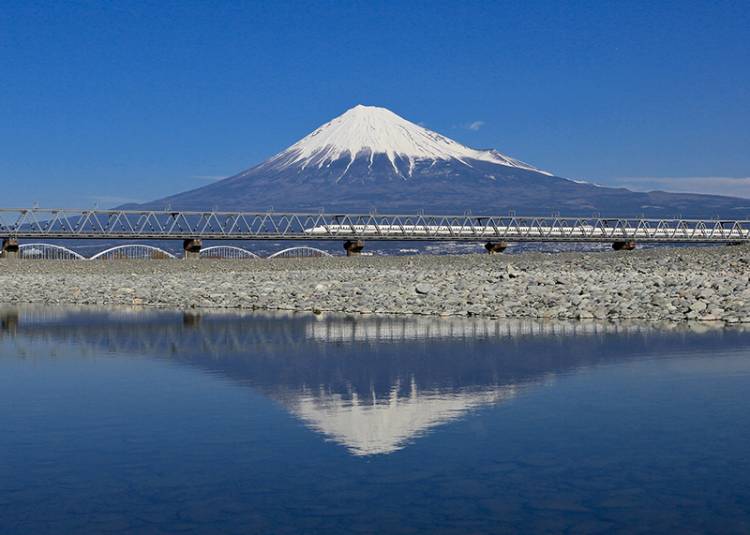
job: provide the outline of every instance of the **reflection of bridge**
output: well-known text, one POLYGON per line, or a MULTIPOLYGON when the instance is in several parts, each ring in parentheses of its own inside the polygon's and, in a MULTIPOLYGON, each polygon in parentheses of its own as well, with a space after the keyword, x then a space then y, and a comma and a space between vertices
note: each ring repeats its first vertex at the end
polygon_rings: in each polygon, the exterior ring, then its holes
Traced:
POLYGON ((345 248, 352 253, 360 252, 365 240, 415 241, 452 241, 485 242, 488 252, 502 251, 506 242, 611 242, 618 248, 632 248, 636 241, 647 242, 721 243, 750 241, 750 221, 736 220, 655 219, 488 216, 461 215, 457 216, 350 214, 272 213, 160 211, 86 210, 36 209, 0 209, 0 235, 4 240, 3 250, 9 253, 17 251, 19 239, 183 240, 186 255, 198 256, 203 240, 340 240, 346 242, 345 248))
POLYGON ((506 339, 545 336, 570 337, 613 335, 645 335, 654 332, 654 325, 623 322, 544 321, 535 319, 507 319, 502 321, 476 318, 382 317, 354 317, 334 314, 319 318, 279 313, 237 312, 212 312, 208 314, 189 312, 144 312, 140 309, 119 309, 115 313, 109 309, 56 310, 45 308, 28 308, 20 312, 14 310, 0 311, 0 337, 20 335, 42 341, 68 343, 95 349, 105 348, 113 352, 170 355, 202 354, 214 356, 237 355, 256 348, 266 348, 280 343, 290 349, 304 349, 311 344, 381 342, 406 342, 432 340, 506 339))
POLYGON ((124 309, 114 312, 107 310, 66 310, 36 309, 32 308, 19 312, 10 310, 0 313, 0 337, 25 338, 43 342, 72 344, 91 352, 105 350, 117 353, 132 353, 164 356, 201 354, 214 356, 237 355, 250 350, 268 348, 280 342, 290 348, 303 347, 306 342, 305 338, 294 335, 294 324, 282 321, 277 317, 246 313, 212 313, 205 322, 203 315, 188 313, 156 312, 145 314, 141 311, 124 309), (252 328, 247 328, 250 321, 252 328))

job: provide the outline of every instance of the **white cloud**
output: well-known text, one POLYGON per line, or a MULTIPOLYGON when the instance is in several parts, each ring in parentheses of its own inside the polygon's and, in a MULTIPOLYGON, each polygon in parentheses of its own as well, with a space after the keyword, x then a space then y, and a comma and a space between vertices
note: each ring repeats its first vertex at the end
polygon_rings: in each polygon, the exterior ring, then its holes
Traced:
POLYGON ((459 129, 475 131, 479 130, 486 124, 485 121, 479 120, 466 123, 461 123, 452 125, 451 128, 455 129, 459 129))
POLYGON ((676 192, 711 194, 750 198, 750 177, 727 177, 705 176, 703 177, 624 177, 613 179, 611 185, 624 187, 635 190, 642 191, 660 190, 676 192))

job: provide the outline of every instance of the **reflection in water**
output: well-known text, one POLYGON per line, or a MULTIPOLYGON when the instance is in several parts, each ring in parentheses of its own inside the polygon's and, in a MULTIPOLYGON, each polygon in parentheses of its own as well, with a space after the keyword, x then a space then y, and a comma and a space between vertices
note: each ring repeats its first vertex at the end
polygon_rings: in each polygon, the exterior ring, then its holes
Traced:
POLYGON ((313 534, 392 533, 574 533, 687 532, 745 533, 750 519, 750 462, 746 453, 750 434, 747 394, 750 383, 750 335, 742 330, 673 325, 667 330, 635 324, 482 321, 432 318, 245 314, 189 314, 127 310, 62 310, 25 308, 0 313, 0 533, 10 535, 76 533, 309 533, 313 534))
POLYGON ((387 318, 340 321, 311 322, 306 327, 306 334, 308 338, 326 342, 347 342, 384 341, 399 342, 422 339, 448 339, 490 337, 494 338, 538 335, 550 336, 593 335, 602 334, 652 332, 653 326, 635 323, 614 323, 567 321, 549 321, 545 322, 533 319, 507 319, 501 321, 475 318, 471 320, 464 318, 426 318, 416 317, 404 319, 387 318))
MULTIPOLYGON (((71 344, 93 354, 106 351, 166 358, 224 375, 280 403, 306 425, 358 456, 393 453, 437 426, 463 417, 475 409, 512 399, 522 388, 550 381, 559 373, 614 361, 646 351, 658 353, 659 346, 688 349, 694 346, 693 332, 707 327, 673 327, 671 333, 644 324, 474 320, 463 319, 358 317, 231 313, 210 314, 128 311, 31 309, 5 311, 0 316, 0 336, 13 342, 21 354, 25 344, 35 341, 71 344), (567 341, 576 339, 575 352, 565 351, 567 341)), ((716 331, 709 342, 733 344, 740 331, 716 331)))
POLYGON ((437 390, 420 391, 412 379, 408 395, 401 395, 401 385, 394 385, 390 397, 379 399, 375 396, 364 398, 352 392, 348 400, 338 393, 329 393, 322 389, 317 392, 302 391, 298 395, 285 400, 286 407, 311 427, 344 446, 354 455, 367 455, 392 453, 433 427, 459 418, 474 408, 497 403, 514 395, 515 385, 499 386, 473 391, 446 392, 437 390))

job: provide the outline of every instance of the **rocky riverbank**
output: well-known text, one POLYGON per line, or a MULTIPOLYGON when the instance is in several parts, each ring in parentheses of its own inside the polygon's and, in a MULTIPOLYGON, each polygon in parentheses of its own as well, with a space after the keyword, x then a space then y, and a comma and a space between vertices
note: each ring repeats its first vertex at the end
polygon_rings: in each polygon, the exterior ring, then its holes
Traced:
POLYGON ((626 252, 446 256, 329 258, 224 261, 209 260, 189 261, 66 261, 0 260, 0 304, 91 305, 135 305, 178 308, 224 308, 390 314, 414 314, 448 316, 517 317, 583 319, 637 319, 642 320, 750 322, 750 246, 660 249, 626 252))

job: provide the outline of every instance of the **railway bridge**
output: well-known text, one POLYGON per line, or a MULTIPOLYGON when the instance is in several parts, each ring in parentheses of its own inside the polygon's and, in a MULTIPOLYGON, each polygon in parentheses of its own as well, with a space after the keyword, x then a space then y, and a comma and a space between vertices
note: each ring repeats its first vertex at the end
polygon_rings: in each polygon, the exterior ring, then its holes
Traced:
POLYGON ((22 208, 0 208, 0 235, 3 257, 17 256, 24 240, 181 240, 185 258, 201 258, 204 240, 249 241, 260 240, 317 242, 334 240, 342 242, 348 255, 360 254, 367 241, 438 241, 483 243, 489 253, 502 252, 509 242, 610 242, 616 250, 634 249, 637 243, 750 243, 750 220, 702 219, 649 219, 645 218, 532 216, 438 215, 412 214, 401 215, 270 212, 250 212, 147 210, 89 210, 22 208))

